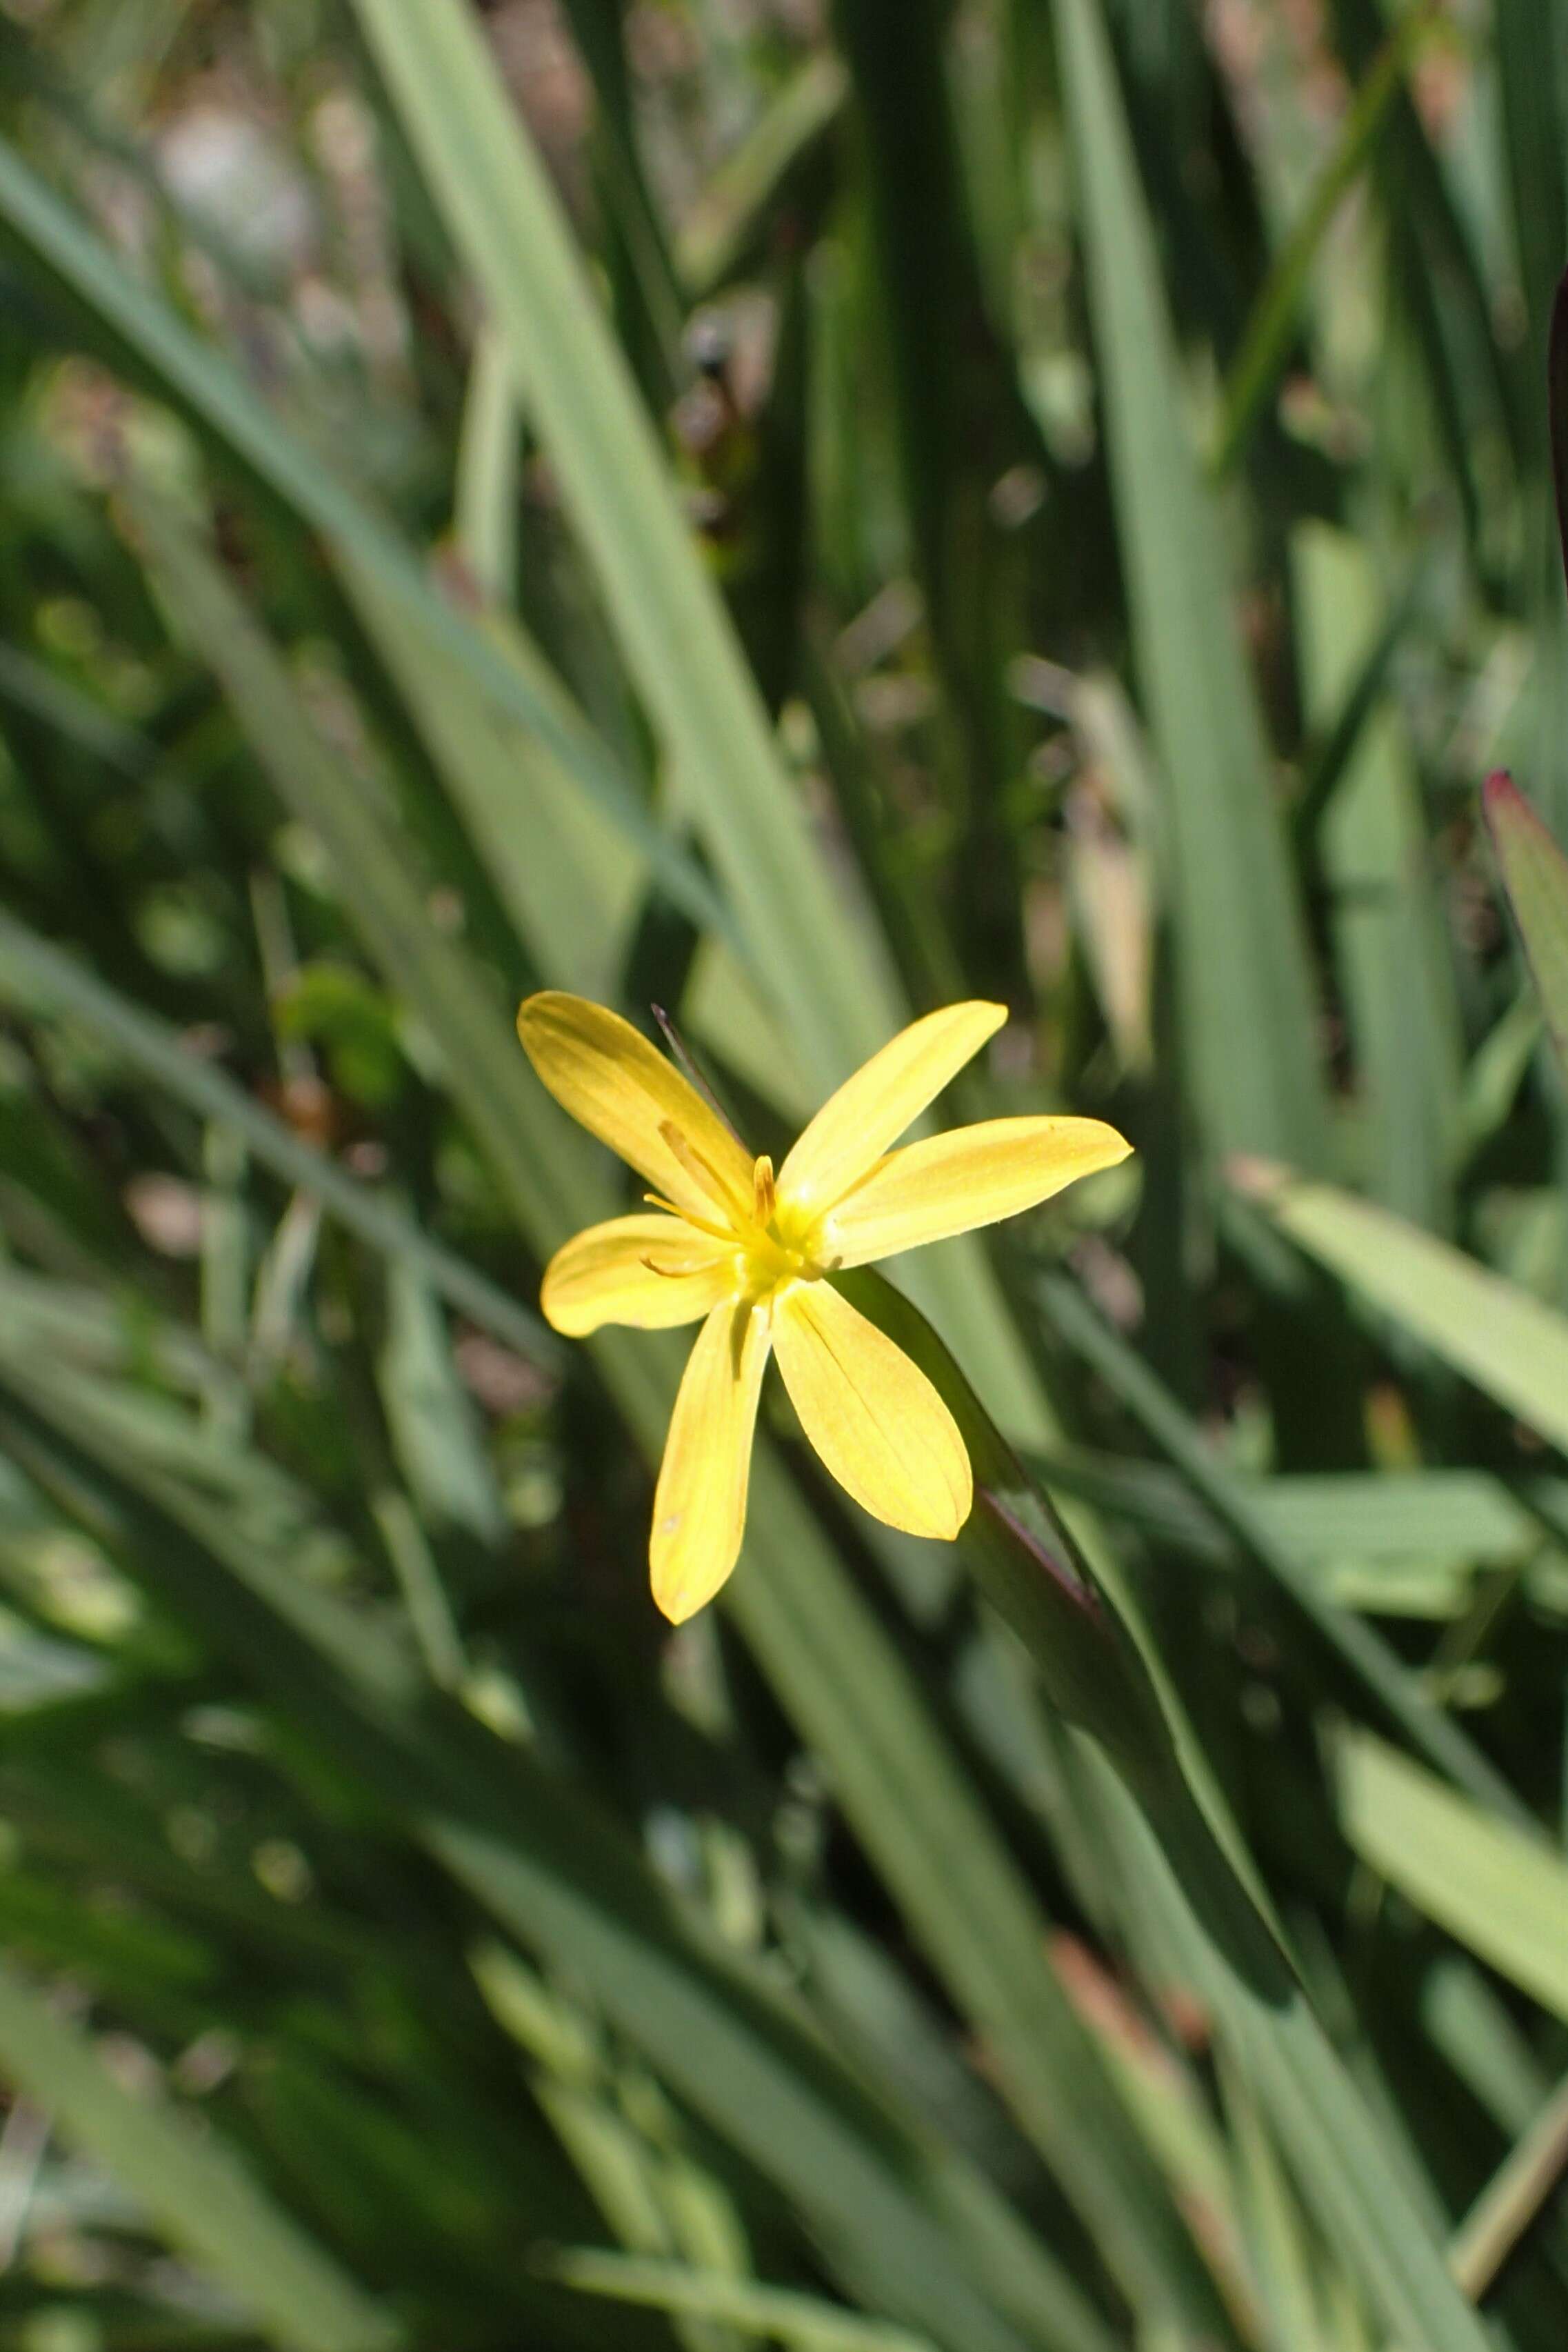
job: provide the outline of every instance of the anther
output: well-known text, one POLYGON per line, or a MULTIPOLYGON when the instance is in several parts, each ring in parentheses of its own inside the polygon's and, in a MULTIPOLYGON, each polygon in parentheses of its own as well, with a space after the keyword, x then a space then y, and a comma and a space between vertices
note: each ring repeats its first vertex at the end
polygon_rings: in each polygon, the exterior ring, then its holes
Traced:
POLYGON ((685 1171, 722 1207, 744 1212, 744 1208, 719 1172, 672 1119, 660 1122, 659 1132, 663 1140, 685 1171))
POLYGON ((756 1223, 765 1228, 769 1224, 777 1211, 777 1196, 773 1164, 769 1156, 765 1154, 758 1157, 754 1166, 754 1194, 753 1212, 756 1223))

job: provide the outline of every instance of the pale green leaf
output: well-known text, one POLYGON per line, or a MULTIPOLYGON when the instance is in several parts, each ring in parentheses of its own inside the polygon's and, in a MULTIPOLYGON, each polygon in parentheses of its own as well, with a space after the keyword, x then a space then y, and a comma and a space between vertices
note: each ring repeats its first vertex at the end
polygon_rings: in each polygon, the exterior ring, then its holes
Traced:
POLYGON ((1568 1863, 1544 1840, 1498 1821, 1368 1733, 1346 1733, 1334 1745, 1334 1764, 1342 1825, 1355 1852, 1421 1911, 1559 2018, 1568 2021, 1568 1863))
POLYGON ((1448 1244, 1407 1223, 1381 1207, 1331 1187, 1297 1182, 1267 1169, 1241 1168, 1238 1179, 1284 1233, 1363 1297, 1416 1336, 1504 1408, 1559 1446, 1568 1447, 1568 1318, 1448 1244))
POLYGON ((137 2196, 161 2235, 254 2312, 270 2340, 292 2352, 383 2352, 400 2340, 401 2331, 269 2198, 209 2127, 199 2131, 162 2095, 136 2095, 118 2082, 87 2037, 7 1967, 0 1967, 0 2075, 49 2115, 65 2139, 104 2166, 137 2196))
POLYGON ((1257 698, 1243 655, 1217 516, 1202 481, 1184 417, 1185 391, 1158 273, 1154 238, 1099 0, 1056 0, 1055 19, 1070 121, 1121 547, 1128 582, 1134 655, 1156 753, 1170 794, 1174 914, 1184 1051, 1211 1154, 1252 1149, 1317 1169, 1327 1150, 1325 1098, 1302 918, 1288 857, 1257 698))
POLYGON ((1511 779, 1500 772, 1489 780, 1485 793, 1486 814, 1502 877, 1558 1057, 1568 1077, 1568 857, 1511 779))

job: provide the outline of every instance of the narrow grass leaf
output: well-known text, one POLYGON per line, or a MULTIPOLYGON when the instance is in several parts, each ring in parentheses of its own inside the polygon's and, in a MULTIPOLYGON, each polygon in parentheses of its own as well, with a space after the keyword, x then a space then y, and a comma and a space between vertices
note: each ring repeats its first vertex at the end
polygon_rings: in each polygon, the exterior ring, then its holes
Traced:
POLYGON ((311 1146, 215 1066, 188 1048, 176 1030, 96 978, 84 965, 0 908, 0 997, 34 1012, 71 1017, 111 1046, 173 1098, 239 1136, 264 1164, 327 1208, 347 1229, 393 1262, 403 1260, 420 1268, 444 1297, 533 1361, 553 1367, 565 1358, 559 1340, 531 1310, 510 1297, 475 1267, 431 1239, 409 1218, 311 1146))
POLYGON ((1227 385, 1213 464, 1215 476, 1224 478, 1242 456, 1256 419, 1289 359, 1313 263, 1341 205, 1364 167, 1420 40, 1434 28, 1434 13, 1413 5, 1390 34, 1361 83, 1293 228, 1273 258, 1252 310, 1227 385))
POLYGON ((1514 1812, 1519 1805, 1507 1783, 1458 1726, 1425 1694, 1388 1644, 1357 1616, 1333 1604, 1317 1579, 1305 1572, 1291 1548, 1280 1540, 1270 1519, 1203 1439, 1199 1431, 1154 1372, 1065 1277, 1051 1276, 1040 1287, 1049 1320, 1077 1356, 1100 1376, 1229 1534, 1285 1594, 1413 1745, 1455 1781, 1489 1804, 1514 1812))
POLYGON ((1568 2077, 1564 2077, 1473 2204, 1454 2238, 1450 2253, 1455 2273, 1468 2294, 1479 2302, 1519 2242, 1542 2210, 1553 2203, 1568 2166, 1568 2077))
POLYGON ((115 2080, 84 2032, 66 2021, 8 1965, 0 1964, 0 2074, 55 2119, 62 2137, 106 2168, 135 2193, 162 2237, 254 2313, 270 2340, 292 2352, 383 2352, 400 2340, 400 2330, 267 2196, 210 2129, 199 2133, 161 2096, 133 2095, 115 2080))
POLYGON ((1237 2197, 1250 2257, 1249 2269, 1270 2318, 1271 2339, 1282 2347, 1314 2347, 1323 2341, 1312 2284, 1313 2257, 1301 2210, 1283 2168, 1276 2147, 1253 2098, 1231 2069, 1221 2070, 1221 2081, 1237 2183, 1237 2197))
POLYGON ((357 0, 357 11, 450 228, 508 346, 531 415, 596 571, 624 656, 671 754, 686 797, 732 896, 753 961, 794 1030, 818 1080, 837 1082, 897 1025, 897 1003, 883 960, 846 919, 782 771, 764 708, 675 499, 668 467, 529 135, 507 97, 476 22, 453 0, 410 10, 391 0, 357 0))
POLYGON ((881 1277, 863 1269, 840 1278, 857 1304, 899 1340, 935 1382, 963 1432, 974 1464, 977 1501, 963 1539, 978 1583, 1025 1642, 1051 1702, 1085 1738, 1072 1746, 1138 1891, 1136 1909, 1152 1906, 1161 1918, 1162 1955, 1179 1949, 1244 2078, 1262 2104, 1322 2227, 1342 2241, 1366 2290, 1395 2330, 1436 2352, 1481 2352, 1486 2335, 1456 2290, 1398 2160, 1326 2035, 1271 1922, 1254 1869, 1218 1796, 1168 1680, 1156 1675, 1126 1601, 1098 1580, 991 1423, 929 1325, 881 1277))
MULTIPOLYGON (((965 2244, 986 2197, 959 2159, 917 2140, 741 1965, 680 1924, 632 1849, 572 1790, 432 1693, 388 1630, 243 1536, 232 1519, 140 1462, 81 1384, 34 1374, 0 1337, 5 1441, 160 1598, 271 1698, 512 1934, 580 1981, 677 2092, 794 2200, 891 2311, 926 2329, 950 2352, 1111 2352, 1106 2333, 1063 2276, 1020 2329, 998 2308, 1009 2282, 965 2244)), ((1060 2277, 1041 2248, 1036 2263, 1048 2282, 1060 2277)))
POLYGON ((791 1715, 830 1763, 838 1797, 901 1903, 913 1935, 993 2054, 996 2085, 1094 2233, 1123 2290, 1139 2309, 1185 2309, 1195 2326, 1214 2326, 1216 2302, 1168 2194, 1092 2044, 1041 1958, 1049 1925, 872 1613, 810 1528, 775 1460, 761 1453, 754 1465, 747 1552, 726 1592, 726 1606, 766 1664, 791 1715))
MULTIPOLYGON (((1200 2261, 1086 2036, 1038 1959, 1045 1926, 1034 1900, 894 1652, 764 1444, 754 1456, 747 1563, 726 1590, 729 1605, 793 1716, 828 1760, 848 1814, 954 1994, 997 2050, 1009 2101, 1104 2240, 1129 2294, 1163 2307, 1175 2295, 1210 2314, 1200 2261), (961 1875, 968 1893, 956 1904, 950 1891, 961 1875)), ((587 1149, 545 1101, 505 1020, 457 946, 431 925, 399 841, 362 781, 330 754, 301 709, 284 667, 187 523, 141 495, 135 509, 157 572, 180 618, 225 685, 258 759, 286 802, 328 845, 344 895, 382 965, 420 1015, 446 1061, 455 1097, 508 1190, 523 1230, 541 1256, 598 1208, 608 1189, 587 1149)), ((603 1333, 595 1350, 640 1445, 655 1460, 665 1438, 676 1359, 641 1335, 603 1333)), ((1041 2256, 1019 2281, 1022 2300, 1082 2333, 1080 2303, 1041 2256)))
POLYGON ((510 606, 516 591, 522 438, 522 417, 509 351, 493 329, 485 326, 476 337, 456 453, 454 528, 456 545, 487 604, 503 610, 510 606))
POLYGON ((1548 404, 1552 470, 1560 546, 1565 582, 1568 582, 1568 270, 1557 283, 1551 310, 1548 350, 1548 404))
POLYGON ((1568 1079, 1568 857, 1511 779, 1500 770, 1489 778, 1484 792, 1484 808, 1504 886, 1564 1077, 1568 1079))
POLYGON ((1071 124, 1121 546, 1128 582, 1136 662, 1172 810, 1174 917, 1184 1045, 1208 1153, 1265 1150, 1301 1167, 1321 1168, 1327 1147, 1325 1099, 1303 924, 1272 788, 1269 749, 1244 657, 1218 527, 1184 423, 1185 393, 1157 270, 1154 238, 1099 0, 1055 0, 1055 21, 1071 124))
POLYGON ((1100 1801, 1096 1826, 1136 1886, 1159 1940, 1141 1956, 1164 1981, 1174 1949, 1182 1974, 1213 2018, 1215 2030, 1275 2131, 1281 2152, 1318 2228, 1354 2274, 1396 2343, 1419 2344, 1423 2352, 1482 2352, 1491 2337, 1448 2273, 1444 2248, 1396 2149, 1300 1988, 1245 1961, 1244 1951, 1206 1897, 1212 1880, 1212 1844, 1192 1843, 1191 1822, 1144 1812, 1098 1755, 1084 1755, 1083 1801, 1100 1801))
MULTIPOLYGON (((612 998, 626 933, 650 871, 646 861, 599 805, 580 793, 571 773, 540 740, 502 710, 472 696, 454 659, 380 586, 374 573, 349 565, 343 573, 346 589, 397 688, 506 910, 538 971, 552 983, 599 999, 612 998)), ((480 623, 502 656, 528 668, 536 690, 548 690, 549 681, 508 616, 497 614, 480 623)))
MULTIPOLYGON (((359 0, 359 13, 449 226, 506 338, 531 418, 560 480, 564 499, 592 562, 627 665, 671 756, 676 794, 705 836, 738 922, 750 969, 804 1073, 825 1095, 899 1028, 905 1013, 883 942, 840 896, 780 760, 763 705, 721 601, 684 520, 667 465, 528 132, 509 104, 477 25, 452 0, 408 10, 392 0, 359 0)), ((977 1247, 956 1245, 918 1272, 919 1288, 1019 1436, 1043 1438, 1051 1417, 988 1265, 977 1247)))
POLYGON ((641 848, 675 901, 699 921, 728 930, 728 916, 710 884, 639 800, 601 741, 571 709, 562 689, 541 693, 519 667, 507 662, 431 583, 413 554, 388 525, 360 501, 341 474, 276 419, 230 364, 137 281, 13 149, 0 139, 0 216, 134 358, 138 368, 344 557, 369 572, 433 642, 445 647, 476 690, 531 730, 641 848))
MULTIPOLYGON (((1449 1173, 1459 1128, 1461 1029, 1451 953, 1428 878, 1430 861, 1412 749, 1396 708, 1386 701, 1365 719, 1322 821, 1322 853, 1339 968, 1355 1055, 1366 1188, 1385 1206, 1423 1224, 1444 1230, 1451 1220, 1449 1173)), ((1317 523, 1299 528, 1293 548, 1305 708, 1310 725, 1323 727, 1348 694, 1384 629, 1372 558, 1351 536, 1317 523)))
POLYGON ((685 215, 676 242, 675 259, 679 276, 693 299, 709 299, 747 262, 762 242, 780 194, 809 155, 821 143, 841 110, 849 81, 840 58, 821 48, 810 53, 768 100, 760 115, 712 175, 685 215))
POLYGON ((446 1322, 433 1290, 415 1268, 393 1262, 387 1268, 385 1331, 376 1366, 392 1445, 426 1530, 457 1528, 487 1549, 499 1551, 509 1528, 505 1507, 481 1431, 477 1411, 454 1364, 446 1322))
POLYGON ((1355 1852, 1415 1906, 1561 2020, 1568 2021, 1568 1864, 1545 1841, 1497 1821, 1369 1734, 1350 1731, 1334 1742, 1333 1759, 1342 1825, 1355 1852))
POLYGON ((1455 1248, 1367 1202, 1328 1186, 1298 1182, 1274 1170, 1239 1170, 1238 1181, 1278 1226, 1296 1244, 1520 1419, 1560 1448, 1568 1449, 1568 1318, 1455 1248))
POLYGON ((544 2262, 546 2273, 582 2292, 676 2315, 723 2321, 750 2336, 784 2338, 795 2352, 930 2352, 929 2342, 899 2326, 836 2308, 800 2291, 768 2286, 750 2278, 695 2270, 680 2263, 635 2259, 585 2248, 562 2250, 544 2262))
POLYGON ((526 1230, 559 1238, 572 1225, 584 1192, 576 1191, 566 1171, 576 1158, 591 1195, 586 1151, 563 1128, 553 1165, 541 1164, 530 1130, 527 1074, 488 980, 457 942, 444 938, 431 919, 416 877, 371 788, 330 751, 298 699, 288 671, 189 520, 140 484, 129 499, 152 572, 183 630, 221 681, 256 757, 287 809, 319 836, 388 979, 423 1018, 444 1061, 447 1077, 526 1230))

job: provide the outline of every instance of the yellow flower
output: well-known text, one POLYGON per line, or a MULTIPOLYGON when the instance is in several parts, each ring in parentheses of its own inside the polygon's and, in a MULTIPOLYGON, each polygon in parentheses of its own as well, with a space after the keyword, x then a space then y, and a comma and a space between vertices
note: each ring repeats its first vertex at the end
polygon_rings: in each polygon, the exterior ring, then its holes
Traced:
POLYGON ((754 1158, 688 1080, 623 1018, 588 1001, 553 991, 530 996, 518 1011, 518 1034, 538 1074, 565 1109, 652 1182, 651 1211, 591 1226, 559 1249, 545 1273, 540 1305, 557 1331, 581 1337, 608 1323, 662 1328, 703 1319, 675 1402, 654 1501, 651 1549, 653 1598, 679 1623, 711 1599, 734 1569, 743 1537, 753 1433, 763 1371, 772 1351, 804 1432, 834 1477, 872 1515, 916 1535, 952 1539, 970 1512, 973 1482, 964 1441, 947 1408, 924 1372, 833 1286, 831 1274, 1009 1217, 1043 1201, 1080 1176, 1116 1164, 1131 1149, 1112 1127, 1085 1118, 1023 1117, 993 1120, 889 1149, 1006 1019, 1002 1005, 972 1001, 936 1011, 903 1031, 841 1087, 810 1121, 776 1173, 768 1156, 754 1158))

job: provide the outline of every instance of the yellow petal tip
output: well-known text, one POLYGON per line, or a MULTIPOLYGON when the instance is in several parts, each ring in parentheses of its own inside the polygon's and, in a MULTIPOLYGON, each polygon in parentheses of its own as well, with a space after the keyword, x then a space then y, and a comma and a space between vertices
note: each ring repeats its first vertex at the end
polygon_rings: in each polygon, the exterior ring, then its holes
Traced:
POLYGON ((733 1572, 734 1562, 716 1580, 710 1576, 670 1575, 664 1566, 656 1560, 652 1563, 651 1591, 656 1607, 671 1625, 678 1626, 687 1622, 714 1599, 733 1572))
POLYGON ((554 998, 559 997, 559 992, 536 992, 519 1003, 516 1018, 516 1024, 520 1037, 527 1043, 528 1024, 538 1018, 543 1010, 554 998))
POLYGON ((676 1594, 669 1595, 663 1594, 655 1584, 653 1590, 653 1598, 661 1613, 671 1625, 677 1627, 690 1620, 704 1603, 700 1601, 676 1594))
POLYGON ((962 1488, 945 1499, 945 1506, 931 1507, 929 1496, 924 1512, 917 1505, 904 1522, 905 1531, 933 1540, 955 1542, 970 1516, 973 1503, 973 1483, 966 1453, 962 1488))

